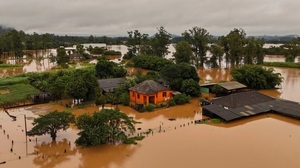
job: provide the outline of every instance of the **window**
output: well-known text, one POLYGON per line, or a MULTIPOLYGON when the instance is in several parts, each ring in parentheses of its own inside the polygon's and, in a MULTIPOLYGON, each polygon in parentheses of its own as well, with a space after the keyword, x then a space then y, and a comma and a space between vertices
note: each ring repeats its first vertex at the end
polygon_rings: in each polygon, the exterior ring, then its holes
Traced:
POLYGON ((140 99, 140 94, 137 94, 137 98, 140 99))
POLYGON ((167 93, 165 92, 163 92, 163 97, 166 97, 167 95, 167 93))
POLYGON ((135 97, 135 93, 133 91, 132 96, 135 97))

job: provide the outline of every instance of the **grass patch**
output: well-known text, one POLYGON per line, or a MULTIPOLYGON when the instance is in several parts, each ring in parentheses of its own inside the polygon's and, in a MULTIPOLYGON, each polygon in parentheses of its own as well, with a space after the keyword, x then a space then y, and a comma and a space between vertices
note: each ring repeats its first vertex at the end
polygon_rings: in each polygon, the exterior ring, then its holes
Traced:
POLYGON ((282 67, 297 68, 300 68, 300 63, 286 62, 265 62, 261 65, 266 66, 282 67))
POLYGON ((24 101, 29 100, 31 95, 40 93, 40 91, 34 87, 29 84, 16 84, 14 85, 0 86, 0 89, 8 89, 9 91, 9 93, 5 94, 4 95, 0 94, 0 106, 2 106, 6 104, 11 104, 19 102, 23 102, 24 101))
POLYGON ((218 124, 222 123, 222 120, 215 118, 214 118, 210 120, 210 123, 214 124, 218 124))
POLYGON ((29 83, 28 78, 29 77, 5 77, 7 78, 2 78, 0 81, 0 86, 12 85, 19 84, 27 84, 29 83))

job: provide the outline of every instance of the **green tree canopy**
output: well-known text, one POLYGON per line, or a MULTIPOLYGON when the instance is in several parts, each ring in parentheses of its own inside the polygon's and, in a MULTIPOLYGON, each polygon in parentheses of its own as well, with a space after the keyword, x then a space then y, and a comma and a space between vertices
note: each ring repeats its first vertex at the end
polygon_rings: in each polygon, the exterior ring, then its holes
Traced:
POLYGON ((248 87, 254 89, 273 89, 277 86, 281 84, 282 80, 283 80, 280 73, 276 73, 275 74, 274 69, 271 68, 267 69, 260 66, 249 65, 246 65, 239 67, 232 70, 231 74, 235 80, 241 83, 246 85, 248 87))
POLYGON ((178 42, 175 46, 175 48, 176 52, 174 53, 175 61, 177 64, 182 63, 189 63, 187 64, 191 63, 191 59, 193 55, 193 52, 191 47, 187 41, 180 41, 182 42, 178 42))
POLYGON ((35 119, 34 120, 33 124, 34 126, 30 132, 31 133, 35 135, 51 134, 50 135, 53 141, 55 141, 57 136, 57 132, 60 130, 65 130, 69 128, 69 123, 73 122, 74 120, 74 115, 69 112, 64 111, 62 112, 54 111, 39 117, 35 119))
POLYGON ((180 64, 172 64, 164 66, 164 67, 160 72, 161 77, 165 79, 169 82, 171 89, 176 90, 181 90, 182 84, 183 81, 187 79, 191 79, 195 81, 197 83, 199 82, 200 78, 199 78, 197 73, 195 67, 189 65, 189 64, 182 63, 180 64))
POLYGON ((123 113, 119 111, 108 109, 102 109, 101 111, 95 112, 91 115, 85 114, 79 116, 76 120, 76 125, 80 130, 79 135, 80 137, 76 140, 76 144, 84 146, 94 146, 102 144, 112 143, 115 144, 124 142, 128 138, 128 134, 133 134, 135 131, 135 122, 132 117, 130 117, 123 113))
POLYGON ((208 50, 209 49, 208 44, 211 39, 211 35, 209 33, 206 29, 197 27, 193 27, 192 29, 188 30, 181 34, 183 35, 185 40, 190 44, 194 55, 193 60, 195 64, 196 67, 203 67, 204 64, 207 58, 206 53, 208 50))
POLYGON ((98 61, 95 68, 96 72, 96 76, 99 78, 103 79, 108 78, 116 78, 123 77, 127 74, 127 70, 123 67, 113 62, 109 61, 105 59, 98 59, 98 61))

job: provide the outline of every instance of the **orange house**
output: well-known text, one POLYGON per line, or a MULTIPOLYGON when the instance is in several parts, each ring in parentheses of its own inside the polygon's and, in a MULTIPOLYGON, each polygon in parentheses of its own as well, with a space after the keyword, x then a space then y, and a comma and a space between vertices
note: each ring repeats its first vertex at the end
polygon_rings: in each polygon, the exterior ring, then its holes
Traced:
POLYGON ((171 90, 163 85, 153 80, 147 80, 138 84, 133 87, 129 88, 130 98, 131 102, 135 104, 142 104, 146 105, 150 103, 153 104, 160 104, 167 101, 168 99, 172 97, 172 90, 171 90))

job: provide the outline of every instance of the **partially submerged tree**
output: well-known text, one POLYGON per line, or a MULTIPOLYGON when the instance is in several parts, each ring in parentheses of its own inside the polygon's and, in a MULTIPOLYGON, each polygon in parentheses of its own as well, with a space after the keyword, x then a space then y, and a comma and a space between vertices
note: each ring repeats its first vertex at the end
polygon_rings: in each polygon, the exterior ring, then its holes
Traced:
POLYGON ((60 130, 65 130, 69 128, 69 123, 73 122, 74 120, 74 115, 69 112, 64 111, 62 112, 54 111, 42 116, 41 116, 35 119, 34 120, 33 124, 34 126, 31 131, 29 131, 31 134, 36 135, 50 134, 51 137, 53 141, 55 141, 57 136, 57 132, 60 130))
POLYGON ((208 50, 209 49, 208 44, 211 38, 211 36, 207 30, 203 28, 197 27, 193 27, 193 28, 183 33, 182 34, 187 42, 189 43, 192 49, 194 55, 193 56, 193 60, 196 67, 203 67, 204 64, 207 58, 206 53, 208 50))
POLYGON ((135 122, 132 117, 130 117, 123 113, 122 112, 110 109, 103 109, 98 112, 94 112, 93 115, 84 114, 79 116, 76 120, 76 125, 80 130, 79 135, 81 136, 76 140, 76 144, 84 146, 94 146, 102 144, 112 143, 114 144, 123 142, 128 139, 128 134, 133 134, 135 130, 135 125, 134 127, 135 122))
POLYGON ((274 69, 271 68, 267 69, 260 66, 246 65, 239 67, 232 70, 231 74, 234 79, 250 88, 255 89, 273 89, 277 86, 280 85, 283 79, 280 73, 274 73, 274 69))
POLYGON ((178 42, 175 46, 175 48, 176 52, 174 53, 175 61, 177 64, 182 63, 190 63, 191 61, 192 55, 193 57, 193 52, 191 47, 187 41, 180 41, 182 42, 178 42))

